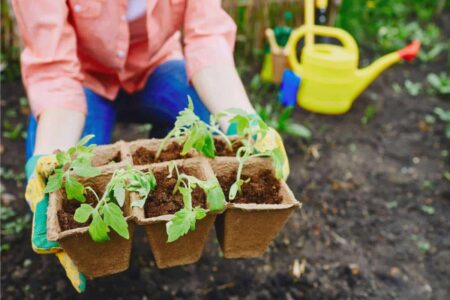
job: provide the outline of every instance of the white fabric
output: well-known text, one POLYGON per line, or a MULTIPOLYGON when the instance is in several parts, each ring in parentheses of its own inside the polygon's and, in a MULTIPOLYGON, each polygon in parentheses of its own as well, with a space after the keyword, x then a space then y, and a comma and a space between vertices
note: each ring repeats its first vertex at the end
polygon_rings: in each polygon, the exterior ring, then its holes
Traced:
POLYGON ((128 0, 127 15, 126 14, 127 20, 128 21, 132 21, 137 19, 145 15, 146 14, 147 6, 147 0, 128 0))

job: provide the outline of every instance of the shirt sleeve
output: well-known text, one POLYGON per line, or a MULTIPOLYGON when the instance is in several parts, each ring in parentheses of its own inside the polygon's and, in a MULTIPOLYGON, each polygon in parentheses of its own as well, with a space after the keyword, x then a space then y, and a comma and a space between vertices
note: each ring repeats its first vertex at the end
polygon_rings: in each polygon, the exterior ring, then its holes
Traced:
POLYGON ((236 34, 236 25, 232 19, 222 8, 219 0, 185 0, 187 1, 184 23, 184 53, 186 60, 188 78, 191 79, 193 75, 202 69, 210 65, 227 64, 234 64, 233 53, 236 34))
POLYGON ((45 0, 35 1, 13 0, 13 5, 24 46, 21 56, 21 69, 23 81, 26 89, 33 114, 37 117, 48 108, 63 108, 86 113, 86 102, 81 82, 83 78, 80 69, 76 48, 76 36, 73 28, 68 21, 68 7, 65 0, 45 0))

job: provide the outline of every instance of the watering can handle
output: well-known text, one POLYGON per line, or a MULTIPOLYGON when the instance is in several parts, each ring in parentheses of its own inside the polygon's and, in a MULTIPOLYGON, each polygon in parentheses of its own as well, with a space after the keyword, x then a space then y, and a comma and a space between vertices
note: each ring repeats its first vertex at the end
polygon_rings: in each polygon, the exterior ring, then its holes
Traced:
MULTIPOLYGON (((334 38, 340 41, 345 49, 358 55, 358 50, 356 42, 352 36, 347 32, 341 29, 332 27, 315 25, 311 27, 314 35, 324 36, 334 38)), ((288 56, 289 63, 294 71, 301 69, 301 65, 297 56, 296 46, 298 42, 301 38, 305 36, 309 28, 306 26, 302 26, 292 32, 290 36, 287 44, 285 48, 288 56)))

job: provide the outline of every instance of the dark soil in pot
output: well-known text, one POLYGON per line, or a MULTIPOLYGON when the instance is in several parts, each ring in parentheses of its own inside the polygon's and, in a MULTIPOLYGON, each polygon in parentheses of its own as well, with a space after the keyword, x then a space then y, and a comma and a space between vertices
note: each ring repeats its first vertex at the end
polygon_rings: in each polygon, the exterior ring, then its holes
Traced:
MULTIPOLYGON (((175 213, 183 207, 182 195, 180 193, 172 194, 176 183, 176 174, 173 174, 173 178, 167 178, 168 174, 167 170, 154 173, 157 183, 156 187, 147 200, 145 207, 145 217, 154 217, 162 215, 173 214, 175 213)), ((203 191, 198 187, 193 190, 192 197, 194 207, 200 206, 206 209, 206 197, 203 191)), ((180 172, 184 172, 186 171, 180 168, 180 172)))
POLYGON ((243 144, 239 141, 232 141, 232 149, 230 149, 228 145, 223 139, 219 138, 215 138, 214 141, 215 146, 216 150, 216 156, 235 156, 237 151, 242 145, 243 144))
MULTIPOLYGON (((280 194, 280 182, 272 174, 270 170, 259 170, 258 172, 250 176, 242 176, 242 180, 247 181, 242 185, 241 190, 232 202, 235 203, 245 203, 268 204, 278 204, 282 202, 282 198, 280 194)), ((230 188, 236 179, 236 171, 235 172, 220 176, 218 178, 225 195, 229 195, 230 188)))
MULTIPOLYGON (((89 226, 90 219, 84 223, 79 223, 74 220, 75 211, 79 208, 82 203, 74 199, 69 201, 66 196, 64 190, 62 193, 63 197, 62 208, 57 211, 58 219, 60 226, 62 231, 89 226)), ((93 206, 97 203, 95 196, 92 192, 88 190, 86 194, 86 201, 83 203, 93 206)))
POLYGON ((139 147, 132 155, 133 163, 136 165, 143 165, 147 164, 167 161, 186 158, 190 157, 189 153, 184 156, 181 156, 182 146, 175 141, 171 141, 161 153, 158 159, 154 159, 158 150, 150 150, 143 147, 139 147))

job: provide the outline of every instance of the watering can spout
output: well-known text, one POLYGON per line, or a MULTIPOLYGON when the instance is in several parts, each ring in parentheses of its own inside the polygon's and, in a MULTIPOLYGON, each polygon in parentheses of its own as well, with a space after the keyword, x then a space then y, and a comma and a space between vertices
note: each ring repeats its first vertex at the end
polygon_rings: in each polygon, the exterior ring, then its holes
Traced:
POLYGON ((356 70, 356 87, 354 91, 355 94, 354 97, 357 97, 378 75, 393 64, 403 60, 409 61, 415 58, 420 48, 420 43, 418 40, 414 40, 413 42, 404 48, 399 50, 395 52, 390 53, 380 58, 374 62, 370 65, 362 69, 356 70))

